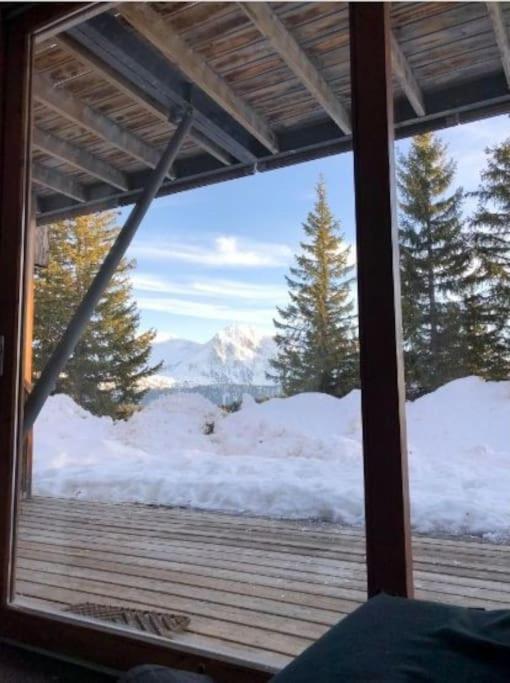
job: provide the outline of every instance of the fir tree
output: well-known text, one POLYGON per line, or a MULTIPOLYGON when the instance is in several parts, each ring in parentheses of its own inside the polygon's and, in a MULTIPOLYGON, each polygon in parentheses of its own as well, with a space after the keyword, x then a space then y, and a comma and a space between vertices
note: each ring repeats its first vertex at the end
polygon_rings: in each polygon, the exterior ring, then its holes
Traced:
MULTIPOLYGON (((116 419, 128 417, 140 402, 146 392, 140 386, 140 381, 154 373, 158 368, 147 365, 155 333, 151 331, 138 334, 139 314, 131 293, 129 273, 135 264, 124 259, 110 282, 73 354, 57 382, 56 391, 68 394, 83 407, 97 415, 108 415, 116 419)), ((34 370, 37 375, 45 365, 118 233, 113 212, 106 212, 53 223, 49 229, 50 252, 48 268, 36 272, 35 284, 34 370)))
POLYGON ((499 145, 487 150, 487 164, 481 175, 481 184, 476 194, 478 198, 478 207, 470 223, 470 248, 473 264, 468 280, 469 289, 465 299, 464 330, 466 374, 476 374, 487 379, 496 380, 507 379, 510 372, 510 138, 499 145))
POLYGON ((466 286, 466 271, 470 260, 462 220, 463 192, 461 188, 452 190, 455 168, 453 161, 447 158, 447 149, 438 138, 431 134, 414 137, 409 153, 399 159, 401 273, 405 360, 408 395, 412 398, 433 390, 450 380, 462 375, 462 353, 460 332, 462 323, 462 300, 466 286))
POLYGON ((290 268, 290 275, 286 277, 289 290, 290 303, 284 308, 278 308, 279 319, 274 320, 276 331, 277 356, 271 363, 273 370, 269 377, 278 381, 286 394, 314 391, 340 396, 345 394, 358 384, 357 347, 354 326, 353 306, 350 288, 352 266, 348 265, 350 249, 344 242, 338 223, 334 219, 327 201, 325 185, 321 179, 316 189, 317 197, 314 211, 309 214, 303 226, 308 241, 300 243, 301 252, 295 259, 296 264, 290 268))

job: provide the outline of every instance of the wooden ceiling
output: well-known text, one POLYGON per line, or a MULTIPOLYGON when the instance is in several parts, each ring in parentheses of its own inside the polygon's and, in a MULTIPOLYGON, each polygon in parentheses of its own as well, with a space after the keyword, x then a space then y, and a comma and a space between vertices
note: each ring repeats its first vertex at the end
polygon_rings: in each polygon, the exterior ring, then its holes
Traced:
MULTIPOLYGON (((224 2, 105 3, 105 10, 63 34, 36 45, 33 86, 33 155, 32 178, 39 222, 134 202, 188 102, 193 105, 195 116, 193 130, 160 194, 176 192, 347 150, 351 146, 348 9, 347 3, 312 2, 248 3, 224 2)), ((404 2, 392 5, 392 53, 394 73, 396 134, 401 137, 510 110, 510 3, 404 2)))

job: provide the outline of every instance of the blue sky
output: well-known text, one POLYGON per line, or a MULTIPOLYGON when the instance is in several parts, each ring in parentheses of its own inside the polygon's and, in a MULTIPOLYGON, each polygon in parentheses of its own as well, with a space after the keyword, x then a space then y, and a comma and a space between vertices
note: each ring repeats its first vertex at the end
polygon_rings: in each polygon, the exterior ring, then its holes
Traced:
MULTIPOLYGON (((135 295, 141 312, 143 328, 156 328, 159 340, 173 336, 205 341, 222 328, 233 322, 251 325, 271 333, 275 306, 286 302, 285 276, 302 235, 302 223, 313 206, 315 185, 321 172, 327 184, 332 210, 340 222, 347 243, 354 243, 354 203, 352 169, 352 157, 349 153, 244 178, 155 200, 127 255, 136 259, 137 267, 132 277, 135 295)), ((441 131, 440 136, 447 143, 451 154, 457 162, 457 183, 467 190, 475 189, 484 160, 484 149, 504 139, 510 134, 509 118, 502 116, 441 131)), ((410 141, 397 142, 397 151, 406 152, 410 141)), ((128 212, 127 208, 121 212, 121 222, 128 212)))

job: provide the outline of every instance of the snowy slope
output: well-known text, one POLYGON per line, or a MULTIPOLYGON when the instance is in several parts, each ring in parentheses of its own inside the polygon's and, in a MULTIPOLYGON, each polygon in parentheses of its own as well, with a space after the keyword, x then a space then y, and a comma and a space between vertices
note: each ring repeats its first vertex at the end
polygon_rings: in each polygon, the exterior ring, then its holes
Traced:
POLYGON ((153 344, 151 362, 156 363, 163 362, 165 370, 170 371, 176 366, 198 351, 202 346, 200 343, 189 340, 176 338, 172 338, 165 341, 153 344))
POLYGON ((163 365, 158 374, 150 380, 150 387, 211 385, 218 384, 267 385, 272 384, 266 377, 266 372, 269 368, 269 360, 274 355, 275 347, 272 338, 249 326, 232 325, 219 332, 210 340, 204 344, 178 339, 174 339, 153 345, 153 359, 156 363, 163 359, 163 365))
MULTIPOLYGON (((93 417, 64 395, 50 397, 36 424, 34 486, 36 494, 114 501, 131 501, 292 518, 312 518, 356 525, 363 524, 362 450, 359 391, 340 399, 312 393, 257 404, 248 396, 239 412, 227 415, 208 400, 196 394, 174 394, 153 401, 127 422, 114 424, 109 419, 93 417)), ((407 405, 412 520, 415 528, 423 532, 438 531, 456 534, 482 534, 494 540, 510 538, 510 382, 485 382, 473 376, 451 383, 407 405)))
POLYGON ((195 354, 202 348, 203 344, 189 340, 176 338, 172 338, 161 342, 153 344, 151 354, 151 362, 153 365, 162 363, 160 371, 156 374, 144 380, 144 386, 153 389, 161 389, 170 388, 178 384, 173 376, 174 370, 182 363, 195 354))

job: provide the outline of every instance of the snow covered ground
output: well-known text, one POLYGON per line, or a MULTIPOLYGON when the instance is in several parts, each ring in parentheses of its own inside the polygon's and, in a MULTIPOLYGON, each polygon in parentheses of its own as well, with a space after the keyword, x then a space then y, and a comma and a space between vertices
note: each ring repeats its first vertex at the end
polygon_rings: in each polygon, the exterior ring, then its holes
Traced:
MULTIPOLYGON (((35 494, 115 501, 131 501, 292 518, 312 518, 355 525, 363 524, 362 466, 359 391, 340 399, 318 394, 302 394, 288 399, 274 399, 258 405, 248 396, 239 412, 226 415, 206 399, 196 394, 178 394, 155 400, 125 423, 114 424, 107 418, 96 418, 77 406, 69 397, 60 394, 49 399, 36 425, 34 487, 35 494)), ((408 405, 407 412, 413 526, 418 530, 482 534, 492 539, 510 538, 510 382, 487 383, 473 376, 453 382, 408 405)))

